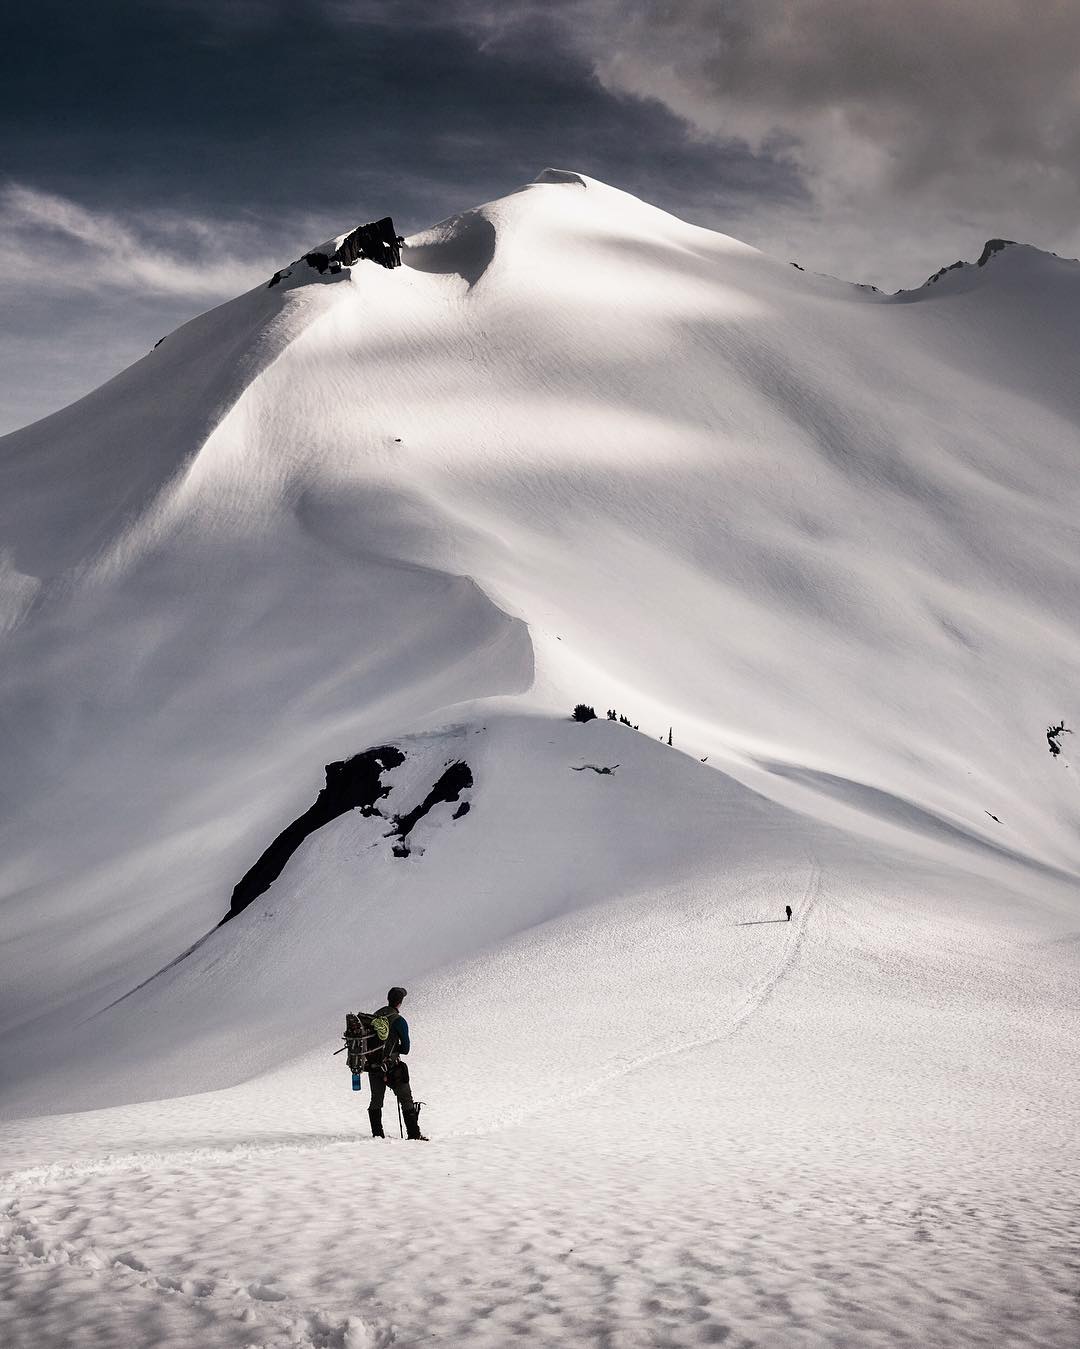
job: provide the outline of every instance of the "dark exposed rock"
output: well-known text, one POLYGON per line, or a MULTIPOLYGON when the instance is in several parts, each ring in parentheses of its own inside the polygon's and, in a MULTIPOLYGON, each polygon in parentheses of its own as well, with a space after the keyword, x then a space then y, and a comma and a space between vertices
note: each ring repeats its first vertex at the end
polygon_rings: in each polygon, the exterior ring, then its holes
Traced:
POLYGON ((390 792, 390 787, 382 784, 382 773, 404 762, 405 754, 394 746, 380 746, 326 767, 326 784, 308 810, 281 832, 234 888, 228 913, 220 922, 225 923, 242 911, 277 879, 296 850, 308 836, 334 819, 354 809, 360 809, 364 815, 378 814, 376 803, 390 792))
POLYGON ((291 269, 281 269, 275 273, 269 282, 267 288, 272 288, 281 282, 281 280, 291 275, 291 269))
POLYGON ((470 802, 466 801, 462 801, 454 812, 452 816, 453 819, 458 819, 470 812, 470 802))
POLYGON ((410 851, 407 842, 408 836, 418 821, 429 813, 438 802, 453 802, 458 800, 462 791, 474 785, 473 777, 467 762, 457 761, 448 766, 422 802, 407 814, 395 816, 390 836, 396 836, 400 841, 393 845, 394 856, 407 857, 410 851))
POLYGON ((929 277, 925 284, 928 285, 935 283, 950 271, 963 268, 966 265, 961 259, 951 264, 941 268, 936 273, 929 277))
POLYGON ((1062 753, 1061 735, 1073 733, 1063 722, 1048 727, 1046 734, 1050 753, 1053 757, 1057 757, 1062 753))
POLYGON ((1015 244, 1015 241, 1002 239, 990 239, 985 244, 982 253, 977 261, 977 267, 983 267, 995 253, 1003 250, 1007 247, 1015 244))
POLYGON ((396 234, 392 218, 388 216, 374 222, 360 225, 345 237, 334 256, 341 264, 350 265, 361 259, 367 259, 391 269, 401 265, 400 247, 404 240, 396 234))
POLYGON ((599 766, 590 764, 579 766, 571 766, 572 771, 582 772, 590 769, 599 775, 613 775, 615 770, 621 765, 617 764, 610 766, 599 766))
MULTIPOLYGON (((985 268, 993 257, 1009 248, 1023 248, 1029 253, 1042 254, 1044 257, 1072 262, 1080 261, 1080 259, 1064 258, 1059 254, 1011 239, 995 238, 986 241, 981 253, 975 262, 969 263, 959 261, 941 269, 930 277, 924 285, 929 285, 954 269, 965 267, 985 268)), ((909 293, 902 290, 895 293, 899 296, 909 293)))
MULTIPOLYGON (((982 268, 994 254, 1015 243, 1015 241, 1000 239, 991 239, 986 242, 982 252, 975 265, 982 268)), ((928 278, 925 284, 929 285, 935 283, 948 273, 954 270, 961 269, 968 265, 963 260, 959 260, 942 268, 928 278)))
MULTIPOLYGON (((361 225, 347 235, 338 248, 331 254, 321 251, 313 251, 304 255, 302 260, 323 275, 327 273, 336 274, 360 260, 369 260, 390 269, 401 266, 401 249, 404 239, 396 234, 392 218, 388 216, 378 221, 361 225)), ((276 273, 267 285, 269 289, 291 274, 287 268, 276 273)))

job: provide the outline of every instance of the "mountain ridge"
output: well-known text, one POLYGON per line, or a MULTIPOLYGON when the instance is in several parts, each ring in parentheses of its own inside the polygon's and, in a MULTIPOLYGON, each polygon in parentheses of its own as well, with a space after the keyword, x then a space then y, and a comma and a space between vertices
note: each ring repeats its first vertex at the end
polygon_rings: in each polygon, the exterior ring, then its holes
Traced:
MULTIPOLYGON (((502 198, 457 213, 410 236, 407 242, 413 253, 406 265, 417 266, 420 262, 417 254, 430 244, 424 242, 428 236, 445 238, 448 229, 464 221, 484 220, 485 209, 537 187, 561 185, 620 195, 638 206, 660 214, 690 229, 730 240, 734 244, 767 258, 761 251, 719 232, 690 224, 623 191, 573 170, 547 168, 502 198)), ((828 279, 887 297, 916 295, 951 273, 970 268, 982 269, 996 255, 1008 249, 1019 249, 1060 261, 1073 262, 1049 250, 1019 241, 995 237, 985 241, 977 258, 970 262, 963 260, 944 265, 918 286, 900 288, 894 292, 883 292, 878 288, 827 273, 810 272, 795 262, 789 265, 806 275, 828 279)), ((343 231, 295 260, 289 267, 301 266, 309 256, 334 254, 349 236, 350 231, 343 231)), ((270 280, 272 285, 285 276, 287 269, 282 269, 270 280)), ((472 246, 485 250, 474 238, 472 246)))

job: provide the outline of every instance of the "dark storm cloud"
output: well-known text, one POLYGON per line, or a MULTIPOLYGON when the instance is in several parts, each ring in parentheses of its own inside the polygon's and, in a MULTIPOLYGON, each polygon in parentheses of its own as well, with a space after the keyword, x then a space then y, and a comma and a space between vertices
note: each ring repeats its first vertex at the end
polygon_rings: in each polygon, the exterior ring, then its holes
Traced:
POLYGON ((252 1, 241 3, 116 3, 84 7, 47 2, 8 17, 3 51, 20 54, 0 86, 0 119, 6 142, 5 171, 10 178, 94 205, 131 204, 135 192, 143 202, 191 207, 200 214, 284 209, 326 214, 330 232, 349 225, 356 205, 377 194, 411 229, 486 195, 499 195, 555 160, 614 178, 631 189, 670 181, 674 194, 712 201, 797 192, 799 182, 790 167, 728 143, 701 140, 662 104, 603 89, 585 59, 549 30, 542 46, 484 50, 452 6, 252 1))
POLYGON ((985 169, 1022 162, 1075 174, 1080 129, 1076 120, 1080 58, 1080 8, 1071 0, 906 0, 902 3, 869 3, 865 0, 731 0, 719 4, 696 0, 670 5, 633 1, 598 7, 620 36, 616 51, 594 53, 619 85, 621 67, 627 87, 664 88, 672 100, 707 124, 718 105, 742 105, 747 118, 797 129, 800 119, 827 116, 841 121, 852 134, 887 150, 887 169, 894 179, 909 188, 975 164, 985 169))
POLYGON ((542 7, 531 0, 462 0, 476 25, 502 45, 557 10, 561 26, 609 89, 658 99, 705 134, 738 137, 761 149, 782 145, 798 164, 815 201, 809 212, 765 202, 750 232, 751 240, 849 276, 907 285, 937 264, 977 248, 980 237, 999 232, 1070 253, 1080 247, 1080 7, 1072 0, 677 0, 546 0, 542 7))
POLYGON ((886 150, 889 171, 908 186, 977 162, 986 166, 1022 160, 1075 174, 1080 132, 1080 7, 1071 0, 756 0, 547 0, 459 1, 461 10, 498 45, 552 17, 610 86, 658 97, 709 131, 725 125, 759 138, 771 128, 801 138, 813 129, 806 122, 820 117, 886 150))
MULTIPOLYGON (((908 285, 998 234, 1073 254, 1079 249, 1080 6, 1053 0, 517 0, 111 0, 91 5, 43 0, 33 6, 6 6, 0 19, 0 273, 9 324, 0 330, 0 394, 12 388, 18 338, 11 326, 31 311, 38 330, 100 334, 77 348, 58 346, 54 398, 48 370, 35 410, 44 410, 102 378, 170 327, 358 220, 390 211, 406 232, 513 188, 550 164, 580 170, 810 267, 889 286, 908 285)), ((23 380, 0 428, 25 417, 30 404, 23 380)))

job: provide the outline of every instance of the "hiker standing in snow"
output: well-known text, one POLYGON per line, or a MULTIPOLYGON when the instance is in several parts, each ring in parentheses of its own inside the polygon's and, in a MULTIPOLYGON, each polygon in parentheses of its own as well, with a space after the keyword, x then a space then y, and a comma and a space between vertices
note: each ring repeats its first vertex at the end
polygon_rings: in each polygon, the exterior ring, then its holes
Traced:
POLYGON ((411 1091, 408 1067, 400 1058, 410 1052, 409 1026, 399 1009, 407 994, 405 989, 393 986, 387 993, 387 1005, 373 1015, 387 1019, 390 1024, 389 1034, 378 1059, 368 1070, 371 1093, 371 1103, 368 1111, 373 1137, 385 1137, 382 1122, 382 1108, 387 1085, 393 1091, 400 1105, 409 1140, 428 1141, 421 1132, 418 1124, 419 1106, 414 1103, 411 1091))
POLYGON ((789 923, 791 921, 792 913, 792 909, 790 905, 786 906, 786 919, 789 923))

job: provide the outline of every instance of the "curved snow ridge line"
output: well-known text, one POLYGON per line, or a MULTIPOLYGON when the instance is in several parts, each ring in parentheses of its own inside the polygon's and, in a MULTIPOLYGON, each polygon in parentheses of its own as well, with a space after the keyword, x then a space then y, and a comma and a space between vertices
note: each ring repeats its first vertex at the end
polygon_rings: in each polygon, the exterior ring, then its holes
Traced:
POLYGON ((171 471, 164 475, 136 513, 129 513, 104 547, 84 561, 85 570, 91 575, 108 571, 111 566, 126 559, 131 551, 137 551, 141 542, 157 540, 167 529, 185 491, 192 483, 214 441, 245 406, 252 391, 258 387, 301 337, 327 319, 340 301, 340 297, 327 298, 319 309, 316 299, 299 295, 302 286, 286 292, 286 297, 295 296, 292 309, 317 310, 312 314, 290 312, 287 303, 260 328, 245 357, 239 362, 224 393, 210 407, 189 446, 171 471))
MULTIPOLYGON (((590 1079, 589 1086, 560 1096, 561 1104, 573 1104, 593 1096, 612 1082, 666 1058, 678 1056, 721 1043, 738 1033, 755 1014, 770 1001, 780 983, 797 959, 804 941, 807 922, 820 896, 821 866, 814 859, 799 907, 800 920, 795 924, 794 940, 788 942, 780 958, 770 972, 750 990, 733 1019, 727 1017, 722 1026, 713 1025, 697 1038, 683 1041, 674 1049, 669 1042, 631 1060, 614 1064, 590 1079)), ((543 1107, 503 1116, 493 1125, 483 1129, 465 1130, 448 1135, 455 1138, 483 1136, 500 1129, 524 1123, 542 1113, 548 1107, 543 1107)))
POLYGON ((19 513, 6 512, 5 541, 20 572, 41 577, 44 594, 53 584, 65 595, 71 582, 101 563, 148 513, 207 440, 264 360, 272 358, 279 333, 288 336, 280 298, 268 302, 248 294, 222 304, 175 329, 163 356, 152 352, 76 402, 3 437, 4 453, 0 458, 0 498, 4 497, 11 474, 26 475, 31 491, 19 513), (138 454, 115 452, 128 442, 141 447, 138 454), (81 467, 93 464, 92 484, 80 476, 81 467), (103 440, 94 427, 108 431, 103 440), (43 468, 47 478, 36 480, 43 468))
POLYGON ((1076 886, 1078 878, 1077 874, 984 834, 962 821, 952 819, 912 799, 860 781, 800 764, 771 760, 757 760, 757 765, 768 772, 840 803, 844 808, 856 811, 891 827, 941 844, 976 851, 985 851, 1009 863, 1033 869, 1041 874, 1076 886))
POLYGON ((239 1322, 273 1339, 259 1338, 264 1349, 277 1345, 287 1349, 383 1349, 395 1342, 394 1328, 378 1318, 347 1316, 342 1322, 294 1303, 273 1277, 244 1283, 228 1278, 200 1276, 189 1272, 179 1275, 156 1273, 131 1250, 123 1249, 112 1255, 101 1251, 94 1243, 47 1235, 39 1222, 21 1213, 16 1200, 0 1208, 0 1253, 24 1268, 69 1266, 109 1284, 112 1296, 139 1290, 182 1300, 231 1324, 239 1322))
POLYGON ((196 941, 166 964, 135 986, 102 1008, 86 1017, 78 1023, 78 1027, 85 1025, 108 1012, 181 963, 201 947, 219 929, 215 926, 196 940, 196 941))
POLYGON ((78 1161, 54 1163, 0 1174, 0 1186, 7 1190, 39 1189, 89 1177, 160 1169, 164 1166, 185 1166, 203 1163, 220 1165, 235 1161, 283 1153, 308 1154, 344 1144, 354 1144, 364 1135, 350 1134, 307 1135, 301 1140, 284 1140, 280 1142, 253 1144, 241 1142, 234 1145, 112 1154, 78 1161))
MULTIPOLYGON (((223 400, 212 409, 204 433, 170 478, 163 482, 151 505, 169 503, 175 500, 189 481, 211 443, 244 404, 253 390, 267 377, 300 338, 327 319, 337 306, 340 297, 326 301, 321 310, 305 321, 300 318, 292 326, 284 308, 260 334, 246 368, 237 372, 235 389, 227 400, 223 400)), ((297 302, 313 309, 316 303, 297 296, 297 302)), ((286 293, 294 296, 298 287, 286 293)))
MULTIPOLYGON (((267 317, 256 313, 250 322, 251 339, 235 362, 229 347, 225 365, 230 366, 219 389, 213 390, 200 420, 190 428, 191 437, 173 462, 159 476, 136 506, 125 506, 116 516, 114 526, 98 546, 87 551, 77 566, 77 573, 91 576, 108 571, 110 565, 123 560, 142 538, 156 539, 164 529, 168 514, 208 447, 242 405, 251 389, 280 361, 295 341, 336 307, 328 298, 319 312, 317 299, 292 293, 297 298, 278 300, 278 310, 267 317)), ((218 311, 213 310, 190 321, 194 325, 218 311)), ((173 339, 189 325, 185 324, 167 336, 173 339)), ((130 367, 116 378, 122 378, 136 367, 130 367)), ((238 296, 231 304, 243 302, 247 297, 238 296)))

